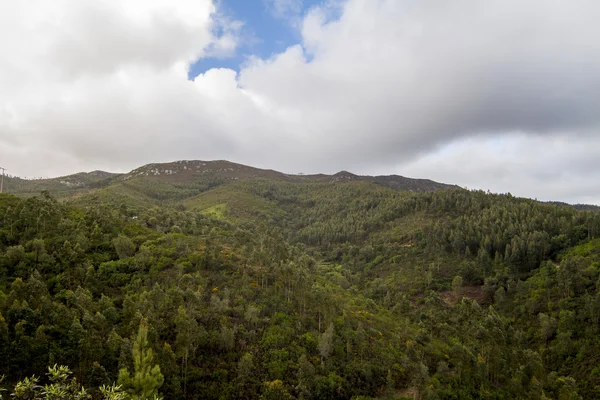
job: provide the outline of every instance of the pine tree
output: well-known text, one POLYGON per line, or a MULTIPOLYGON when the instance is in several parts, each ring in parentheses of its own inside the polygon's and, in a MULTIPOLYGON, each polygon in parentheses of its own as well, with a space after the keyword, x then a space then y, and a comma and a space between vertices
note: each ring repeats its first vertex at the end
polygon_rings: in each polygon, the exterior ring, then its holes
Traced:
POLYGON ((133 346, 132 352, 134 363, 134 373, 132 377, 126 367, 119 371, 118 383, 130 394, 132 400, 143 400, 160 399, 158 390, 163 383, 164 379, 158 364, 154 364, 154 356, 147 339, 148 329, 144 320, 142 318, 137 336, 133 346))

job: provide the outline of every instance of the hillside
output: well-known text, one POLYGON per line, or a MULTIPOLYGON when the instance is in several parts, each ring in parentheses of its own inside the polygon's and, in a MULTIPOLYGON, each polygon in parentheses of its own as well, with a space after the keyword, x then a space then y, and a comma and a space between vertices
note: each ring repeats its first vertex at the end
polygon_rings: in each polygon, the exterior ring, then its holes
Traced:
MULTIPOLYGON (((113 399, 100 393, 97 387, 119 383, 128 388, 123 370, 135 371, 135 348, 152 348, 155 355, 144 367, 160 366, 159 392, 167 399, 427 399, 599 399, 600 301, 596 286, 600 275, 600 213, 563 206, 398 177, 362 177, 344 171, 335 175, 291 175, 225 162, 184 161, 166 164, 150 164, 123 175, 85 176, 60 202, 49 191, 37 196, 0 195, 0 350, 0 370, 10 388, 25 377, 36 375, 42 385, 59 378, 44 375, 47 365, 68 365, 77 381, 68 390, 86 386, 94 398, 113 399), (397 190, 413 184, 413 190, 397 190)), ((42 389, 29 388, 32 399, 42 389)))
POLYGON ((546 203, 550 204, 554 204, 555 205, 569 207, 573 207, 580 210, 595 211, 600 211, 600 206, 587 204, 570 204, 562 202, 552 201, 546 203))

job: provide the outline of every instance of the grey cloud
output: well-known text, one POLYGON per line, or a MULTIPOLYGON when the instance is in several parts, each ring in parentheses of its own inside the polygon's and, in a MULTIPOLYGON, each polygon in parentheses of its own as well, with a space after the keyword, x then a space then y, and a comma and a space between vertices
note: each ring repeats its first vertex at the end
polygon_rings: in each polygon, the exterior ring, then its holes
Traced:
POLYGON ((579 133, 597 129, 600 121, 600 97, 596 95, 600 80, 600 47, 594 38, 598 32, 592 16, 600 7, 597 3, 580 2, 578 7, 569 7, 563 2, 543 2, 491 1, 484 4, 471 1, 444 3, 434 2, 350 1, 341 19, 323 26, 318 21, 318 12, 306 19, 304 34, 315 58, 308 64, 293 49, 264 66, 242 72, 241 82, 244 86, 262 93, 283 107, 303 110, 312 125, 336 142, 336 147, 321 146, 324 154, 351 155, 350 159, 376 159, 387 162, 400 156, 409 157, 465 135, 486 134, 518 130, 536 133, 552 133, 569 130, 579 133))
MULTIPOLYGON (((224 48, 235 47, 235 38, 217 38, 212 33, 215 15, 208 0, 198 9, 193 0, 163 1, 166 13, 151 9, 142 0, 131 1, 147 18, 137 19, 116 0, 99 13, 85 6, 62 0, 62 27, 45 25, 44 36, 28 31, 22 33, 33 45, 28 48, 0 40, 13 55, 11 63, 0 60, 0 110, 10 110, 11 122, 0 121, 0 144, 13 137, 12 147, 0 146, 0 157, 11 157, 11 152, 38 154, 51 148, 57 159, 53 171, 64 173, 72 171, 72 165, 107 165, 118 171, 144 163, 185 158, 226 159, 291 172, 332 172, 343 169, 366 172, 390 173, 390 169, 460 184, 506 191, 516 191, 532 197, 582 198, 595 191, 583 177, 589 177, 587 165, 600 150, 597 137, 600 126, 600 27, 596 20, 600 7, 597 1, 495 0, 422 1, 374 0, 327 1, 327 6, 310 10, 302 22, 302 42, 266 60, 251 57, 238 74, 228 70, 212 70, 188 82, 185 69, 192 58, 202 56, 221 43, 224 48), (13 79, 3 78, 3 72, 14 73, 16 64, 28 66, 13 79), (505 149, 502 158, 488 148, 490 139, 505 149), (194 10, 194 19, 180 10, 194 10), (45 77, 38 69, 56 72, 45 77), (568 136, 567 144, 555 145, 568 136), (42 59, 37 69, 30 66, 42 59)), ((42 163, 23 163, 15 158, 16 168, 28 172, 41 168, 42 163)))
POLYGON ((515 195, 550 200, 558 199, 575 203, 587 203, 600 204, 600 178, 596 172, 597 156, 600 145, 600 138, 590 138, 586 140, 574 140, 568 135, 534 136, 516 133, 510 136, 472 137, 463 139, 417 160, 398 167, 402 172, 417 176, 426 176, 443 181, 450 181, 469 188, 477 188, 501 193, 510 192, 515 195))

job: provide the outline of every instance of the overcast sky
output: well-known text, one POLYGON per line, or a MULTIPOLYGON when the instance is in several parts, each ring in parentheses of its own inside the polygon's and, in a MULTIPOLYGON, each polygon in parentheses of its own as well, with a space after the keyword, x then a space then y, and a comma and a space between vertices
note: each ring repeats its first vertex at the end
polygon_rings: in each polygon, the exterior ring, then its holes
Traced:
POLYGON ((534 198, 600 204, 600 5, 597 0, 321 0, 224 0, 215 3, 208 0, 22 0, 0 2, 0 164, 15 176, 55 176, 97 169, 124 172, 146 163, 186 159, 223 159, 293 173, 336 172, 343 169, 365 174, 399 174, 534 198))

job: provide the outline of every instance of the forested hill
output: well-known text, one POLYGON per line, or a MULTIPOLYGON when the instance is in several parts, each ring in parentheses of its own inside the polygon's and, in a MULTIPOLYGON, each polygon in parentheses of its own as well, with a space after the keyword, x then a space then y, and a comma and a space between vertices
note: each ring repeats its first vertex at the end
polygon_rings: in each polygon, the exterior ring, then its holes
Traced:
POLYGON ((61 177, 44 179, 26 179, 10 176, 4 176, 3 192, 20 196, 32 196, 40 194, 43 191, 48 191, 54 196, 61 198, 70 197, 82 193, 86 193, 95 188, 106 186, 112 182, 112 178, 120 175, 101 171, 94 171, 87 173, 83 172, 61 177))
POLYGON ((2 385, 18 399, 137 399, 159 397, 174 399, 600 399, 600 213, 512 197, 454 188, 430 191, 405 191, 344 172, 335 177, 288 175, 244 167, 237 171, 226 161, 210 173, 184 162, 166 166, 150 165, 126 174, 95 179, 93 188, 71 192, 59 201, 49 189, 35 196, 0 195, 0 374, 6 375, 2 385))
POLYGON ((570 204, 562 202, 553 201, 547 203, 562 206, 570 206, 580 210, 599 211, 600 211, 600 206, 587 204, 570 204))

